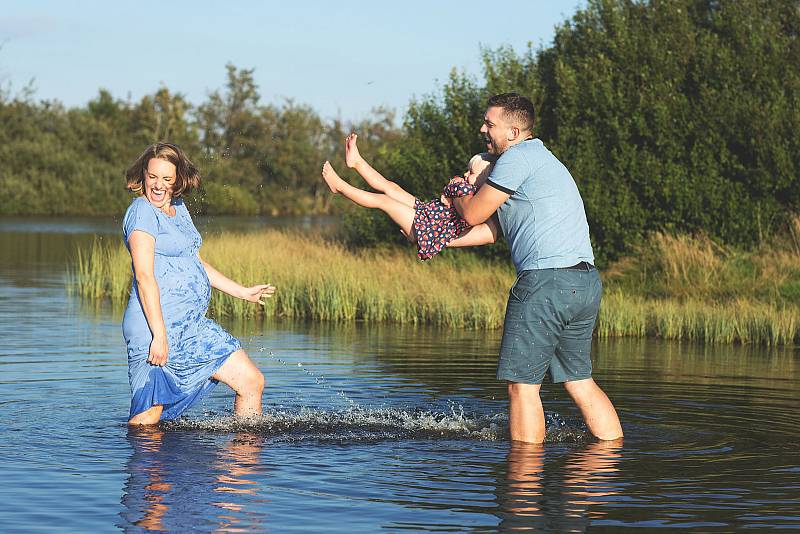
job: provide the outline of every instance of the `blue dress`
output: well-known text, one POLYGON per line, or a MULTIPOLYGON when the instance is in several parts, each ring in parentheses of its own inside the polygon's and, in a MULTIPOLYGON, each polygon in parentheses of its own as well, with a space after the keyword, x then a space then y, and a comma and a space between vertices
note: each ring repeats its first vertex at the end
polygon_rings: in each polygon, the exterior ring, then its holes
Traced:
POLYGON ((169 350, 167 364, 163 367, 150 365, 147 361, 152 335, 140 302, 135 275, 128 305, 123 318, 123 334, 127 347, 129 378, 132 395, 130 410, 130 418, 156 405, 163 405, 162 419, 174 419, 194 404, 218 383, 211 378, 233 352, 241 348, 240 343, 213 321, 205 317, 211 294, 211 285, 198 255, 202 240, 182 200, 174 200, 175 216, 169 216, 154 206, 145 197, 137 197, 129 207, 123 220, 123 234, 126 245, 130 251, 129 238, 136 229, 145 232, 155 237, 154 273, 159 290, 162 312, 167 331, 169 350))
MULTIPOLYGON (((438 198, 424 203, 418 199, 415 199, 415 215, 413 221, 413 228, 417 239, 418 255, 419 260, 427 261, 440 252, 454 239, 460 236, 469 226, 453 206, 446 206, 438 198)), ((445 186, 442 194, 447 197, 454 198, 461 197, 476 193, 477 188, 466 182, 453 182, 445 186)))

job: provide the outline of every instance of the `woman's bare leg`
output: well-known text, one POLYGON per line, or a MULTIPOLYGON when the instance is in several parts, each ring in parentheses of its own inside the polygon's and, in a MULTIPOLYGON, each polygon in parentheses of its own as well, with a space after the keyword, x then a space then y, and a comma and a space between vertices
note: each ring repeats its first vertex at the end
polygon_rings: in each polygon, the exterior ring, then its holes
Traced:
POLYGON ((155 405, 145 411, 135 415, 128 421, 128 425, 153 425, 159 422, 163 409, 163 405, 155 405))
POLYGON ((357 134, 351 133, 346 139, 346 147, 345 160, 348 167, 355 169, 370 187, 385 194, 395 200, 412 208, 415 206, 415 197, 407 192, 394 182, 387 179, 366 162, 361 155, 357 147, 357 134))
POLYGON ((352 186, 339 177, 327 160, 323 167, 322 175, 332 192, 341 194, 355 203, 363 207, 381 209, 398 225, 405 235, 412 236, 413 222, 415 214, 415 209, 391 197, 387 194, 369 192, 352 186))
POLYGON ((237 416, 250 417, 262 414, 262 395, 265 381, 263 375, 243 349, 239 349, 231 355, 218 371, 211 377, 233 388, 236 394, 234 405, 234 411, 237 416))

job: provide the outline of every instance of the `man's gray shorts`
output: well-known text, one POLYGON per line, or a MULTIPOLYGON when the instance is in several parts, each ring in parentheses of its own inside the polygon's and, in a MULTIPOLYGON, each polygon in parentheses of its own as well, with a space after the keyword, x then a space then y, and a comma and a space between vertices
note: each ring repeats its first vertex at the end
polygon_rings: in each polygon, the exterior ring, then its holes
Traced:
POLYGON ((549 368, 554 383, 591 378, 592 366, 590 356, 592 333, 598 313, 602 291, 602 285, 597 270, 591 266, 587 269, 545 269, 522 271, 510 291, 506 314, 497 375, 497 379, 530 384, 541 384, 549 368))

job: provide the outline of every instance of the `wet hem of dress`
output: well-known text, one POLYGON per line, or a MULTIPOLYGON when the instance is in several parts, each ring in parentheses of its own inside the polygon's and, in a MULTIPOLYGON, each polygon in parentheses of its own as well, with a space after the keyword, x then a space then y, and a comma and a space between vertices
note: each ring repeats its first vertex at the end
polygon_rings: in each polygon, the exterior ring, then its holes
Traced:
MULTIPOLYGON (((196 396, 190 404, 182 408, 177 414, 169 414, 169 407, 172 407, 179 403, 161 404, 164 408, 160 417, 159 421, 166 421, 173 420, 179 417, 186 411, 203 399, 205 395, 214 389, 219 381, 214 379, 213 376, 235 352, 242 349, 241 344, 237 343, 237 347, 225 356, 218 359, 216 364, 212 369, 207 379, 197 388, 185 396, 184 398, 196 396)), ((155 403, 134 414, 129 414, 129 420, 155 406, 160 404, 155 403)))
POLYGON ((242 348, 240 344, 237 344, 237 348, 233 349, 229 354, 218 360, 218 365, 215 366, 210 373, 207 379, 198 389, 197 393, 192 393, 196 396, 190 405, 183 407, 177 414, 170 414, 165 418, 165 414, 169 411, 165 409, 160 420, 172 420, 178 418, 187 410, 194 406, 204 398, 206 394, 213 390, 219 382, 219 381, 212 377, 233 354, 242 348))

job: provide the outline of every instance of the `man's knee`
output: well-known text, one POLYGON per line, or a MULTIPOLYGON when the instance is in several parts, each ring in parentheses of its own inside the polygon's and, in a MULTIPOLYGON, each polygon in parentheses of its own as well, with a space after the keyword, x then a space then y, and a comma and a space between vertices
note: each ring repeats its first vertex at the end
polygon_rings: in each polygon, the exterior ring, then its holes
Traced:
POLYGON ((539 400, 539 391, 542 385, 538 384, 530 384, 514 382, 508 382, 507 386, 509 398, 515 400, 539 400))
POLYGON ((578 397, 582 397, 595 392, 600 389, 599 388, 592 378, 563 382, 563 386, 569 395, 574 398, 578 397))

